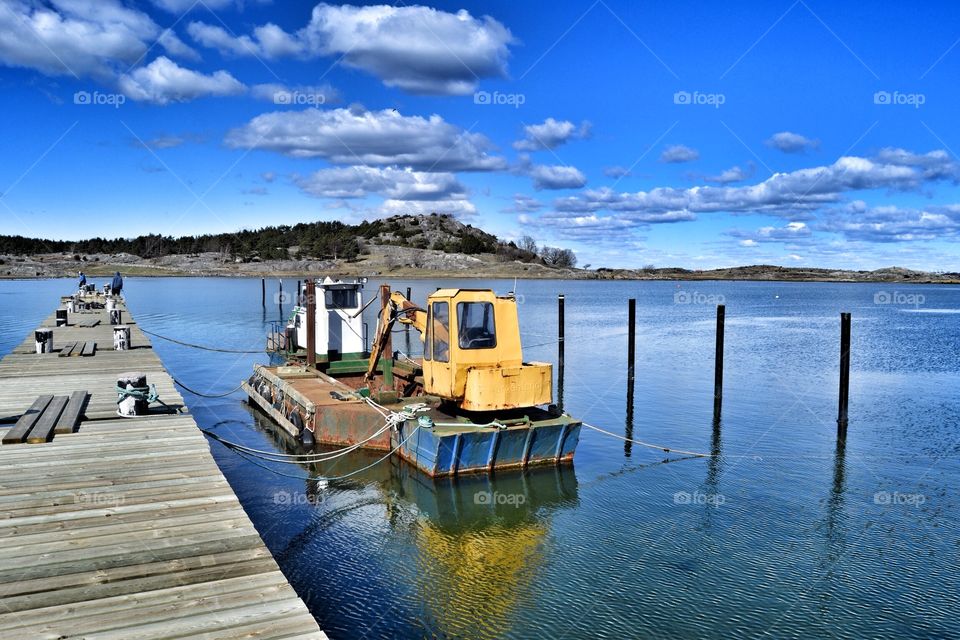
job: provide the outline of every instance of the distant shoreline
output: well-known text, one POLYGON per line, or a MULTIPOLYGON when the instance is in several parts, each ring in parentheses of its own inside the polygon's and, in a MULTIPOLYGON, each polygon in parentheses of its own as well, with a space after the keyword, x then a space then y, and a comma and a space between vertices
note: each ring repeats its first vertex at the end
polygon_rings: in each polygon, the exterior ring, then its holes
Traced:
POLYGON ((931 273, 895 267, 870 271, 756 265, 707 270, 690 270, 679 268, 617 269, 610 268, 588 269, 550 267, 542 264, 499 260, 492 254, 470 255, 411 250, 389 255, 370 255, 354 261, 336 260, 278 260, 241 263, 223 260, 219 254, 197 254, 146 259, 127 254, 74 256, 51 254, 32 256, 0 256, 0 280, 72 278, 81 270, 90 278, 110 277, 116 270, 129 277, 169 277, 302 278, 327 276, 417 279, 505 279, 544 280, 703 281, 899 283, 908 284, 960 284, 960 273, 931 273))

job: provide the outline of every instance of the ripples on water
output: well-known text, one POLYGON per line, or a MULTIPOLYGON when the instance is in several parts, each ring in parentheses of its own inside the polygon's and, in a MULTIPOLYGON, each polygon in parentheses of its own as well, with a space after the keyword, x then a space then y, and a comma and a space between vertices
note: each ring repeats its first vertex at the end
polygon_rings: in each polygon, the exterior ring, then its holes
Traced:
MULTIPOLYGON (((626 298, 638 298, 637 369, 633 437, 684 449, 718 452, 718 457, 661 463, 665 454, 625 444, 592 431, 583 432, 574 468, 432 482, 396 462, 380 465, 348 484, 326 487, 272 474, 211 443, 217 460, 288 577, 332 638, 731 637, 957 637, 958 487, 960 483, 959 289, 955 287, 778 283, 558 282, 520 281, 522 329, 529 359, 553 360, 557 293, 567 294, 566 410, 594 424, 622 432, 626 410, 626 298), (727 307, 725 398, 722 425, 712 425, 713 306, 674 304, 676 291, 724 297, 727 307), (835 443, 839 311, 853 311, 851 421, 845 450, 835 443), (920 308, 872 304, 880 289, 926 297, 920 308)), ((262 348, 267 323, 281 316, 276 306, 261 310, 259 279, 130 279, 126 287, 132 311, 144 328, 186 340, 241 349, 262 348)), ((202 352, 157 340, 153 344, 173 375, 195 389, 217 393, 232 388, 266 357, 202 352)), ((72 286, 68 281, 0 282, 0 354, 19 342, 72 286)), ((250 446, 292 452, 295 447, 236 397, 207 400, 184 395, 199 424, 250 446)), ((361 468, 381 454, 359 452, 336 463, 307 470, 283 467, 285 473, 338 474, 361 468)), ((421 299, 439 283, 392 281, 421 299)), ((395 335, 395 348, 420 353, 414 333, 395 335)), ((467 283, 509 291, 513 282, 467 283)))

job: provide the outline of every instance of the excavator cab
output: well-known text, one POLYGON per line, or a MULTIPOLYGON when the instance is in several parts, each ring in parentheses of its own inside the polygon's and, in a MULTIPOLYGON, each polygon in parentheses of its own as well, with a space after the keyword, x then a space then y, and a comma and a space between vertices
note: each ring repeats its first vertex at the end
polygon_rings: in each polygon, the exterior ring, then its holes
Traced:
POLYGON ((439 289, 428 297, 425 322, 423 358, 424 389, 426 393, 457 402, 462 409, 469 411, 489 411, 536 406, 552 402, 552 366, 546 363, 523 363, 516 300, 511 296, 498 296, 491 290, 439 289))

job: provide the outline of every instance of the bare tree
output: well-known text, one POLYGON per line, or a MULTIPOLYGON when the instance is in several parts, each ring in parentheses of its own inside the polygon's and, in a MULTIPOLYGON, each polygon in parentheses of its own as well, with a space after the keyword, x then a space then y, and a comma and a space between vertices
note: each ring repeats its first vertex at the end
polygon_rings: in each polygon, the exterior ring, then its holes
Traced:
POLYGON ((540 256, 546 265, 564 268, 572 268, 576 266, 577 259, 572 250, 545 246, 540 249, 540 256))
POLYGON ((528 235, 524 235, 518 240, 517 246, 524 251, 528 251, 532 253, 538 253, 538 248, 536 242, 533 237, 528 235))

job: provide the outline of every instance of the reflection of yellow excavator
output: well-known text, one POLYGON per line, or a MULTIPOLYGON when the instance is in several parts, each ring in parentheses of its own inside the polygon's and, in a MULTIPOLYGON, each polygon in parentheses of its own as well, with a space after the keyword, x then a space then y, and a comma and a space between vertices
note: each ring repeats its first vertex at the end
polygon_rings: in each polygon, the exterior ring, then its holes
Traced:
POLYGON ((531 407, 552 402, 552 368, 549 363, 523 363, 516 299, 511 296, 497 296, 492 290, 440 289, 429 296, 426 309, 420 308, 396 291, 385 295, 390 290, 385 285, 383 305, 365 379, 372 380, 379 360, 388 342, 395 321, 414 326, 420 332, 424 347, 423 366, 424 392, 455 403, 466 411, 491 411, 531 407))
POLYGON ((549 526, 543 522, 535 521, 512 526, 494 525, 477 531, 448 532, 430 522, 426 517, 418 521, 413 538, 419 551, 417 572, 421 597, 441 633, 438 637, 492 639, 505 637, 508 633, 519 602, 529 595, 533 583, 544 562, 543 542, 548 536, 549 526))

